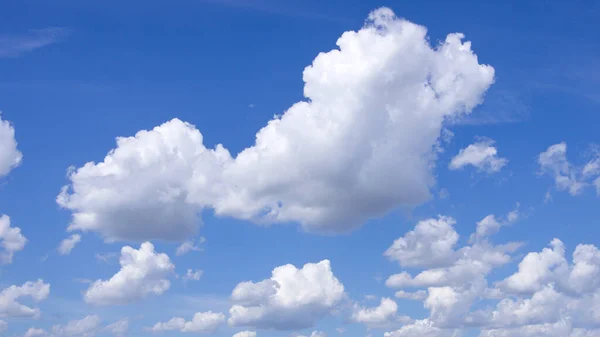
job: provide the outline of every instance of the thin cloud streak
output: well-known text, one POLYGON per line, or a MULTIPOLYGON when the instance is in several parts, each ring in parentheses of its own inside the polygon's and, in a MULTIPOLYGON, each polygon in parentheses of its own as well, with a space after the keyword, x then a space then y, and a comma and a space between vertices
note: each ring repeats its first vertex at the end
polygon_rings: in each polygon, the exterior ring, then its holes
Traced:
POLYGON ((18 34, 12 34, 0 35, 0 58, 12 58, 19 57, 25 54, 58 42, 65 38, 69 34, 69 30, 59 27, 46 27, 48 28, 30 30, 26 33, 18 34))

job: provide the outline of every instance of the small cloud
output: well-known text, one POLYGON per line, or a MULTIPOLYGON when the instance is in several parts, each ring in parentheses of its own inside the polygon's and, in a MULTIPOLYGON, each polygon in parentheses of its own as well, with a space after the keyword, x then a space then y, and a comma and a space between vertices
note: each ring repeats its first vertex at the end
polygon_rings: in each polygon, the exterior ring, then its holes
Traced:
POLYGON ((438 193, 439 200, 440 199, 446 199, 448 198, 450 194, 448 190, 444 188, 442 188, 438 193))
MULTIPOLYGON (((200 246, 195 244, 194 240, 184 241, 181 245, 178 246, 176 250, 176 254, 177 256, 181 256, 187 254, 187 253, 192 251, 199 252, 203 251, 203 250, 200 246)), ((198 241, 199 244, 206 242, 206 239, 202 236, 198 241)))
POLYGON ((108 253, 97 253, 95 256, 96 260, 100 262, 109 263, 111 262, 111 260, 115 259, 119 256, 117 255, 119 254, 112 252, 108 253))
POLYGON ((14 58, 58 42, 65 38, 69 32, 67 29, 59 27, 46 27, 48 28, 30 30, 26 33, 7 35, 0 35, 0 58, 14 58))
POLYGON ((189 281, 192 280, 196 281, 200 280, 201 276, 203 275, 203 271, 201 270, 197 270, 187 269, 186 275, 183 276, 184 283, 185 281, 189 281))
POLYGON ((249 103, 249 108, 254 108, 255 106, 252 102, 250 105, 249 103))
POLYGON ((72 234, 69 238, 63 239, 58 248, 58 251, 60 255, 69 255, 72 250, 81 240, 81 235, 77 234, 72 234))

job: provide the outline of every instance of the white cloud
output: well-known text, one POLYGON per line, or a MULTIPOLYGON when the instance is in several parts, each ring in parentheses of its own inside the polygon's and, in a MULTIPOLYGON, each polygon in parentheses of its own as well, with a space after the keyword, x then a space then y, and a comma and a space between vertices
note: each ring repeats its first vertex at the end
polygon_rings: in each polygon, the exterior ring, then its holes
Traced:
POLYGON ((29 328, 25 333, 23 336, 24 337, 35 337, 46 336, 48 335, 46 331, 42 329, 38 328, 29 328))
POLYGON ((515 209, 508 213, 505 219, 498 219, 495 215, 491 214, 483 218, 481 221, 477 222, 476 232, 470 237, 470 241, 476 241, 483 240, 492 235, 497 233, 501 227, 506 226, 512 224, 518 220, 520 216, 519 207, 518 202, 515 209))
POLYGON ((249 220, 262 224, 297 222, 307 231, 323 233, 349 232, 371 218, 380 216, 401 206, 412 207, 431 199, 430 189, 435 183, 432 172, 436 159, 439 140, 445 121, 462 116, 480 103, 495 75, 492 67, 479 64, 469 42, 462 42, 463 34, 451 34, 433 49, 426 35, 426 28, 395 17, 391 9, 381 8, 370 14, 367 24, 361 30, 345 32, 337 41, 338 49, 319 54, 303 72, 305 101, 295 103, 280 117, 272 120, 256 134, 256 142, 234 157, 221 144, 210 150, 203 145, 203 136, 193 125, 174 119, 149 131, 141 131, 132 137, 117 139, 117 146, 99 163, 90 162, 69 173, 70 182, 57 197, 57 202, 74 214, 69 230, 97 231, 108 240, 185 240, 197 232, 199 211, 211 207, 217 215, 249 220))
POLYGON ((217 330, 218 327, 225 322, 225 315, 222 313, 215 313, 211 311, 206 312, 201 312, 195 313, 191 321, 187 321, 183 318, 175 317, 168 321, 156 323, 151 329, 151 331, 156 332, 171 331, 175 330, 186 333, 186 332, 199 333, 212 333, 217 330))
POLYGON ((77 234, 72 234, 71 236, 61 241, 61 242, 58 248, 58 251, 60 255, 69 255, 72 250, 81 240, 81 235, 77 234))
POLYGON ((105 329, 107 331, 114 335, 116 337, 122 337, 126 335, 128 331, 129 327, 129 319, 125 318, 123 318, 111 324, 106 326, 105 329))
MULTIPOLYGON (((198 252, 202 251, 202 249, 198 244, 197 246, 193 240, 189 240, 182 243, 178 246, 176 250, 176 254, 177 256, 181 256, 186 254, 189 252, 194 251, 198 252)), ((201 243, 205 242, 205 238, 201 237, 199 241, 199 243, 201 243)))
POLYGON ((558 190, 566 190, 572 195, 579 195, 586 187, 594 185, 598 186, 599 181, 593 179, 600 179, 600 152, 596 152, 589 162, 582 167, 571 164, 566 158, 567 146, 566 142, 562 142, 548 147, 546 151, 542 152, 538 157, 538 161, 541 172, 552 176, 555 182, 555 185, 558 190))
POLYGON ((2 320, 0 320, 0 333, 1 333, 7 330, 8 328, 8 323, 6 321, 2 320))
POLYGON ((379 328, 388 326, 391 324, 405 321, 409 318, 398 316, 398 306, 396 302, 389 298, 382 298, 379 306, 372 308, 367 308, 357 305, 354 306, 354 310, 351 317, 352 321, 363 324, 370 328, 379 328))
POLYGON ((33 301, 38 302, 44 300, 48 297, 50 290, 50 284, 44 283, 41 279, 35 282, 29 281, 20 286, 16 286, 14 285, 4 289, 0 293, 0 317, 38 317, 40 314, 40 309, 27 306, 18 302, 19 299, 23 297, 30 297, 33 301))
POLYGON ((428 319, 418 320, 411 324, 404 325, 400 329, 393 331, 384 333, 384 337, 412 337, 416 336, 423 337, 453 337, 458 336, 455 331, 449 330, 441 329, 437 327, 428 319))
POLYGON ((203 271, 201 270, 197 270, 187 269, 186 275, 182 276, 184 281, 195 280, 195 281, 200 280, 201 276, 203 275, 203 271))
POLYGON ((323 318, 333 311, 345 297, 344 287, 334 275, 328 260, 324 260, 318 263, 306 263, 300 270, 290 264, 274 268, 271 278, 257 283, 251 282, 243 282, 237 285, 232 294, 232 300, 236 303, 229 311, 230 315, 229 324, 233 326, 249 326, 264 329, 272 328, 280 330, 302 329, 310 327, 318 320, 323 318))
POLYGON ((18 57, 24 54, 55 43, 67 36, 69 32, 67 29, 58 27, 45 27, 47 28, 29 30, 27 33, 8 35, 0 35, 0 58, 18 57))
POLYGON ((10 218, 6 215, 0 215, 0 263, 4 264, 8 264, 12 263, 14 253, 23 250, 27 240, 21 233, 21 229, 18 227, 11 227, 11 223, 10 218))
POLYGON ((428 219, 419 221, 413 230, 405 234, 405 236, 394 241, 391 247, 383 254, 393 260, 397 260, 402 267, 424 267, 444 265, 455 258, 454 247, 460 237, 453 228, 456 222, 453 218, 440 216, 436 219, 428 219))
POLYGON ((508 162, 508 160, 504 158, 498 157, 498 151, 494 146, 494 141, 490 139, 483 139, 468 146, 464 149, 461 149, 457 155, 451 160, 449 167, 452 170, 457 170, 469 165, 476 167, 478 170, 489 173, 498 173, 508 162))
POLYGON ((96 315, 90 315, 78 320, 74 320, 68 321, 67 325, 54 325, 52 328, 52 332, 51 337, 65 336, 66 337, 91 337, 96 335, 99 331, 101 327, 100 324, 100 317, 96 315))
POLYGON ((257 335, 258 334, 254 331, 242 331, 233 335, 232 337, 256 337, 257 335))
POLYGON ((11 123, 1 118, 1 111, 0 113, 0 178, 6 175, 14 168, 20 164, 22 160, 22 153, 17 148, 17 143, 15 137, 15 130, 11 123))
POLYGON ((169 289, 170 281, 166 278, 173 273, 174 267, 167 255, 163 253, 156 253, 153 246, 149 241, 141 244, 139 251, 127 245, 121 249, 121 254, 120 261, 121 269, 108 280, 97 280, 89 287, 84 296, 86 302, 99 305, 124 304, 138 300, 151 294, 160 295, 169 289))
POLYGON ((395 297, 398 298, 402 299, 419 300, 424 300, 427 296, 427 292, 423 290, 419 290, 415 292, 408 292, 401 290, 400 290, 395 293, 395 297))

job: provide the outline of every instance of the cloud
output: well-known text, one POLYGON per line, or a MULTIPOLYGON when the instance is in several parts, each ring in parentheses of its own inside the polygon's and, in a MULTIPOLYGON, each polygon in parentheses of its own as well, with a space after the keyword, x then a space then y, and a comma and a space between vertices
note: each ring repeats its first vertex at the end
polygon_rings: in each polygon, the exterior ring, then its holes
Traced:
POLYGON ((136 301, 145 297, 151 294, 160 295, 169 289, 171 283, 167 278, 173 271, 175 266, 171 262, 168 256, 163 253, 156 253, 153 246, 149 241, 141 244, 139 251, 127 245, 121 249, 121 254, 120 261, 121 269, 108 280, 97 280, 90 285, 84 296, 86 302, 99 305, 124 304, 136 301))
POLYGON ((433 323, 427 319, 422 320, 418 320, 412 324, 408 324, 403 326, 399 329, 391 332, 384 333, 384 337, 411 337, 415 336, 428 337, 452 337, 457 336, 455 332, 451 330, 446 330, 435 327, 433 323))
POLYGON ((344 287, 334 275, 328 260, 324 260, 318 263, 306 263, 300 270, 290 264, 274 268, 271 278, 257 283, 251 282, 243 282, 237 285, 233 291, 231 298, 234 304, 229 311, 230 317, 228 321, 231 326, 249 326, 261 329, 291 330, 311 327, 315 322, 331 313, 345 297, 344 287))
MULTIPOLYGON (((188 240, 179 245, 176 250, 176 254, 177 256, 181 256, 186 254, 189 252, 194 251, 199 252, 203 250, 200 246, 195 244, 193 240, 188 240)), ((200 244, 206 241, 205 237, 201 237, 199 241, 200 244)))
POLYGON ((5 58, 18 57, 22 55, 58 42, 67 36, 69 32, 67 29, 58 27, 46 27, 48 28, 30 30, 26 33, 22 34, 6 35, 0 35, 0 58, 5 58))
POLYGON ((38 328, 29 328, 25 333, 23 336, 24 337, 34 337, 47 336, 47 332, 45 330, 38 328))
POLYGON ((74 234, 67 238, 63 240, 62 240, 58 248, 58 251, 60 255, 69 255, 72 250, 81 240, 81 236, 78 234, 74 234))
POLYGON ((258 334, 254 331, 242 331, 233 335, 232 337, 256 337, 257 335, 258 334))
POLYGON ((122 337, 126 335, 128 331, 129 327, 129 319, 125 318, 123 318, 111 324, 106 326, 105 329, 107 331, 114 335, 116 337, 122 337))
POLYGON ((398 316, 398 306, 396 302, 389 298, 382 298, 379 306, 372 308, 366 308, 355 304, 351 319, 354 322, 363 324, 370 328, 379 328, 388 326, 391 324, 409 320, 410 318, 398 316))
POLYGON ((440 216, 436 219, 428 219, 418 222, 414 230, 407 232, 405 236, 395 240, 390 248, 385 251, 384 255, 393 260, 397 260, 402 267, 428 267, 442 265, 446 264, 454 259, 454 247, 460 237, 453 227, 457 223, 453 218, 440 216))
POLYGON ((498 151, 494 146, 494 141, 490 139, 483 139, 468 146, 464 149, 461 149, 457 155, 450 161, 449 168, 452 170, 458 170, 470 165, 475 167, 480 171, 488 173, 498 173, 508 162, 508 160, 504 158, 498 157, 498 151))
POLYGON ((481 221, 477 222, 476 232, 471 235, 470 241, 478 241, 483 240, 498 232, 501 227, 507 226, 512 224, 518 220, 520 216, 519 206, 518 202, 516 208, 508 213, 505 219, 498 219, 495 215, 491 214, 483 218, 481 221))
POLYGON ((53 325, 52 330, 51 337, 55 337, 61 336, 72 337, 91 337, 95 335, 101 328, 100 323, 100 317, 96 315, 90 315, 78 320, 73 320, 69 321, 66 325, 53 325))
POLYGON ((21 229, 18 227, 11 227, 11 223, 10 218, 6 215, 0 215, 0 263, 4 264, 8 264, 12 263, 14 254, 16 252, 23 250, 27 240, 21 233, 21 229))
POLYGON ((319 54, 303 72, 305 100, 295 103, 281 116, 273 119, 256 134, 255 143, 233 157, 222 144, 210 150, 204 146, 202 134, 193 125, 174 119, 148 131, 140 131, 134 137, 117 137, 117 146, 99 163, 91 162, 70 171, 68 184, 57 197, 58 204, 73 213, 69 230, 96 231, 108 240, 184 240, 197 233, 200 211, 210 208, 219 216, 228 216, 264 224, 294 222, 308 232, 331 233, 349 232, 371 218, 379 217, 396 208, 417 206, 431 198, 430 190, 436 182, 432 172, 437 157, 439 141, 445 122, 468 113, 482 101, 482 97, 494 80, 494 68, 480 64, 462 34, 449 34, 441 44, 431 48, 424 27, 396 17, 390 9, 381 8, 371 13, 361 30, 345 32, 337 41, 338 49, 319 54))
POLYGON ((175 330, 186 333, 186 332, 197 333, 212 333, 216 331, 219 326, 225 322, 225 315, 222 313, 215 313, 211 311, 206 312, 201 312, 195 313, 191 321, 187 321, 183 318, 175 317, 168 321, 156 323, 150 330, 154 332, 172 331, 175 330))
POLYGON ((574 196, 580 194, 587 186, 596 186, 597 192, 600 192, 600 162, 600 152, 594 151, 591 159, 582 167, 571 164, 567 159, 566 155, 567 149, 567 144, 562 142, 548 147, 547 150, 539 154, 538 159, 541 173, 552 176, 555 182, 555 185, 558 190, 565 190, 574 196))
POLYGON ((197 270, 187 269, 186 275, 182 276, 184 281, 195 280, 195 281, 200 280, 201 276, 203 275, 203 271, 201 270, 197 270))
POLYGON ((15 138, 15 130, 11 123, 2 119, 1 112, 0 113, 0 178, 7 175, 10 171, 21 163, 23 156, 21 152, 17 148, 17 142, 15 138))
POLYGON ((0 333, 1 333, 7 330, 8 328, 8 323, 6 321, 2 320, 0 320, 0 333))
POLYGON ((0 317, 30 317, 35 318, 40 316, 40 309, 27 306, 18 302, 19 299, 23 297, 30 297, 33 301, 38 302, 44 300, 48 297, 50 290, 50 285, 41 280, 34 282, 29 281, 20 286, 16 286, 14 285, 4 289, 0 293, 0 317))

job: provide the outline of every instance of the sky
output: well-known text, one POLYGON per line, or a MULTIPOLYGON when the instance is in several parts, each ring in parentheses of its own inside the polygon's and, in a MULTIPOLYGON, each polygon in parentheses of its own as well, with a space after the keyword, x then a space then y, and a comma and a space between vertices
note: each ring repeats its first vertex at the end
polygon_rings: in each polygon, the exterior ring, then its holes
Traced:
POLYGON ((229 0, 127 1, 26 0, 0 2, 0 335, 10 337, 280 336, 491 337, 600 337, 600 231, 598 224, 600 185, 599 107, 600 5, 594 1, 316 1, 229 0))

